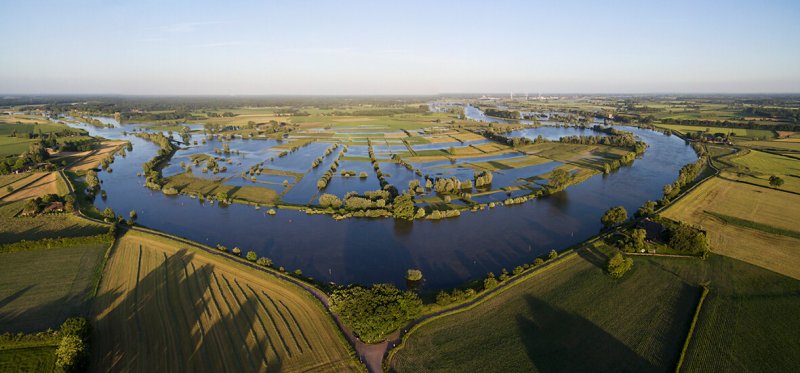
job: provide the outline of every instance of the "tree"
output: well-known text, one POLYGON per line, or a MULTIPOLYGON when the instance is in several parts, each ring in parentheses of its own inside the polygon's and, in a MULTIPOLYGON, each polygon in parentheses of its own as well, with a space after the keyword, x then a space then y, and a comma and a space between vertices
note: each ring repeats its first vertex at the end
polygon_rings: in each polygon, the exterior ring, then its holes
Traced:
POLYGON ((623 206, 617 206, 611 208, 605 212, 601 218, 601 222, 603 223, 606 228, 610 228, 620 224, 627 220, 628 216, 626 211, 623 206))
POLYGON ((422 271, 418 269, 408 269, 406 277, 407 280, 412 281, 420 281, 423 277, 422 271))
POLYGON ((554 250, 551 250, 548 255, 548 260, 552 260, 557 258, 558 257, 558 253, 554 250))
POLYGON ((91 189, 95 189, 97 188, 99 184, 99 180, 96 171, 92 170, 89 170, 86 175, 85 179, 88 187, 91 189))
POLYGON ((708 250, 708 241, 706 235, 698 229, 682 223, 678 223, 669 229, 668 234, 669 238, 668 243, 670 247, 678 251, 695 255, 705 255, 708 250))
POLYGON ((645 243, 645 241, 647 234, 645 229, 634 229, 631 234, 631 236, 633 243, 634 248, 639 249, 643 248, 645 243))
POLYGON ((235 255, 240 256, 241 254, 241 249, 237 247, 235 247, 232 249, 232 253, 235 255))
POLYGON ((66 372, 80 371, 87 354, 85 343, 77 336, 73 335, 65 335, 61 340, 56 351, 56 365, 66 372))
POLYGON ((109 207, 106 207, 102 213, 102 216, 107 220, 112 220, 115 218, 115 214, 113 210, 109 207))
POLYGON ((336 195, 324 193, 319 198, 319 202, 320 206, 324 208, 329 207, 336 209, 342 206, 342 201, 336 195))
POLYGON ((557 168, 551 172, 549 183, 550 187, 555 190, 560 190, 566 187, 572 179, 572 175, 563 169, 557 168))
POLYGON ((620 252, 616 252, 608 261, 607 266, 607 271, 609 275, 613 278, 618 279, 622 277, 628 270, 630 270, 633 264, 633 260, 630 258, 625 258, 620 252))
POLYGON ((410 291, 401 291, 391 284, 376 284, 369 288, 354 286, 334 290, 330 299, 330 308, 351 328, 358 338, 367 343, 374 343, 382 341, 390 334, 408 322, 418 317, 422 309, 422 302, 418 295, 410 291))
POLYGON ((265 267, 271 267, 273 264, 272 260, 268 258, 264 257, 261 257, 255 262, 259 265, 265 267))
POLYGON ((656 205, 657 207, 657 202, 653 201, 647 201, 637 210, 636 215, 638 217, 645 217, 653 215, 655 213, 656 205))
POLYGON ((774 189, 775 188, 782 186, 784 184, 784 180, 780 177, 773 175, 774 176, 770 176, 769 181, 770 187, 771 185, 774 189))
POLYGON ((498 282, 493 272, 489 272, 484 280, 483 286, 484 290, 487 290, 495 288, 498 284, 498 282))
POLYGON ((415 208, 412 195, 407 193, 399 196, 394 199, 393 207, 394 209, 393 216, 397 219, 413 220, 415 215, 415 208))
POLYGON ((246 255, 246 259, 249 261, 254 262, 256 261, 258 257, 256 252, 254 251, 248 251, 248 252, 246 255))
POLYGON ((136 220, 137 218, 137 212, 135 210, 131 210, 129 213, 129 216, 131 220, 136 220))

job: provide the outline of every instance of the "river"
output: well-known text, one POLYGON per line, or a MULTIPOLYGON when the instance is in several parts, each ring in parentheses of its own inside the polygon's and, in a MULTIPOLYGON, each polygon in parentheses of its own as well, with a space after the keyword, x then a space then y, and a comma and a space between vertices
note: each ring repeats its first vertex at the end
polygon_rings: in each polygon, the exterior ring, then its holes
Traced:
MULTIPOLYGON (((533 260, 553 249, 560 250, 585 240, 601 229, 600 217, 611 206, 623 205, 631 214, 646 201, 660 199, 663 185, 673 182, 682 166, 697 159, 693 150, 681 138, 632 127, 618 127, 631 132, 649 144, 647 152, 631 166, 622 168, 608 175, 598 175, 554 195, 511 207, 500 207, 474 213, 467 212, 456 218, 437 221, 420 220, 411 222, 388 219, 351 219, 336 221, 326 215, 311 215, 291 210, 279 210, 276 216, 269 216, 252 206, 208 204, 186 196, 166 196, 143 187, 143 178, 135 176, 158 149, 156 145, 123 133, 136 126, 127 124, 119 128, 98 128, 87 125, 73 125, 87 130, 94 136, 132 141, 134 149, 124 157, 118 156, 112 166, 113 173, 101 172, 102 188, 107 191, 107 199, 96 198, 95 204, 100 210, 109 207, 126 217, 129 211, 137 210, 139 224, 213 246, 218 243, 231 247, 238 246, 245 252, 253 250, 289 270, 301 269, 304 274, 324 282, 369 284, 387 282, 405 286, 404 275, 408 268, 420 268, 425 276, 424 287, 429 290, 458 286, 467 281, 485 276, 490 271, 496 273, 533 260)), ((542 127, 522 130, 514 135, 534 137, 541 133, 548 138, 578 134, 575 128, 542 127)), ((251 142, 248 147, 258 147, 259 140, 235 140, 251 142)), ((103 118, 105 122, 113 123, 113 119, 103 118)))

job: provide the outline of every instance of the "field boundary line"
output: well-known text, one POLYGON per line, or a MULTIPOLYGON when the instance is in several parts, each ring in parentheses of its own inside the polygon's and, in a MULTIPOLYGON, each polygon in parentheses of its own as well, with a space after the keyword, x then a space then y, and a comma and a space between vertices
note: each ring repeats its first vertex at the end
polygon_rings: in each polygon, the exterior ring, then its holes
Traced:
POLYGON ((421 318, 406 332, 402 333, 400 342, 394 347, 389 350, 383 364, 385 371, 396 353, 404 348, 406 342, 413 333, 421 327, 439 319, 471 310, 501 294, 519 284, 535 276, 546 272, 549 270, 578 256, 576 250, 558 258, 558 260, 537 268, 533 271, 525 275, 516 278, 497 287, 495 291, 486 292, 469 302, 460 304, 455 306, 421 318))
POLYGON ((679 373, 682 367, 685 357, 687 351, 691 341, 693 334, 697 324, 702 307, 707 296, 709 292, 708 286, 704 285, 703 289, 694 314, 682 349, 680 354, 679 359, 676 365, 675 372, 679 373))

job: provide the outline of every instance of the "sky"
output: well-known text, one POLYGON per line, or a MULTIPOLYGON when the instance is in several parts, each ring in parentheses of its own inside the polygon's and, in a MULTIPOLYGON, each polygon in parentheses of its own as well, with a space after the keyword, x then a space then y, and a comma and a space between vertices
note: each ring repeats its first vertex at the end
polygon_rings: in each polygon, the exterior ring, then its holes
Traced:
POLYGON ((0 94, 74 94, 235 95, 295 94, 332 95, 480 93, 800 93, 800 1, 670 1, 654 0, 622 1, 347 1, 213 1, 117 0, 74 1, 0 0, 0 94))

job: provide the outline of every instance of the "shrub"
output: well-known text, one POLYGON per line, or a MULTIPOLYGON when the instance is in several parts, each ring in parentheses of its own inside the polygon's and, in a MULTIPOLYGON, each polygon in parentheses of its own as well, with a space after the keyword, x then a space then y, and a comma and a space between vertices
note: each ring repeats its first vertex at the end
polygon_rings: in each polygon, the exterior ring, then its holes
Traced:
POLYGON ((498 285, 498 282, 494 274, 495 273, 489 272, 486 279, 484 281, 483 286, 484 290, 488 290, 494 288, 498 285))
POLYGON ((539 266, 543 264, 544 264, 544 260, 541 258, 536 258, 533 263, 535 267, 536 266, 539 266))
POLYGON ((623 206, 617 206, 611 208, 605 212, 601 218, 601 222, 603 223, 606 228, 610 228, 614 226, 618 225, 626 221, 628 217, 626 211, 623 206))
POLYGON ((73 335, 66 335, 61 340, 56 351, 56 365, 61 368, 65 372, 75 372, 80 371, 87 356, 87 350, 84 342, 80 337, 73 335))
POLYGON ((266 267, 271 267, 273 263, 271 259, 264 257, 260 257, 256 262, 258 265, 266 267))
POLYGON ((252 251, 248 251, 246 255, 246 259, 249 261, 255 262, 256 261, 258 257, 256 252, 252 251))
POLYGON ((390 334, 408 322, 418 317, 422 309, 422 302, 416 294, 410 291, 401 291, 391 284, 377 284, 369 288, 354 286, 335 290, 331 296, 331 310, 339 315, 344 322, 352 329, 359 339, 367 343, 375 343, 383 340, 390 334))
POLYGON ((235 255, 240 256, 241 254, 241 249, 237 247, 235 247, 232 249, 232 253, 235 255))
POLYGON ((423 277, 422 271, 418 269, 409 269, 407 272, 406 279, 410 281, 418 281, 422 279, 423 277))
POLYGON ((630 258, 625 258, 620 252, 616 252, 608 261, 607 266, 607 271, 609 275, 613 278, 618 279, 622 277, 626 272, 630 270, 633 264, 633 260, 630 258))
POLYGON ((548 254, 548 260, 552 260, 557 258, 558 257, 558 253, 554 250, 551 250, 548 254))

